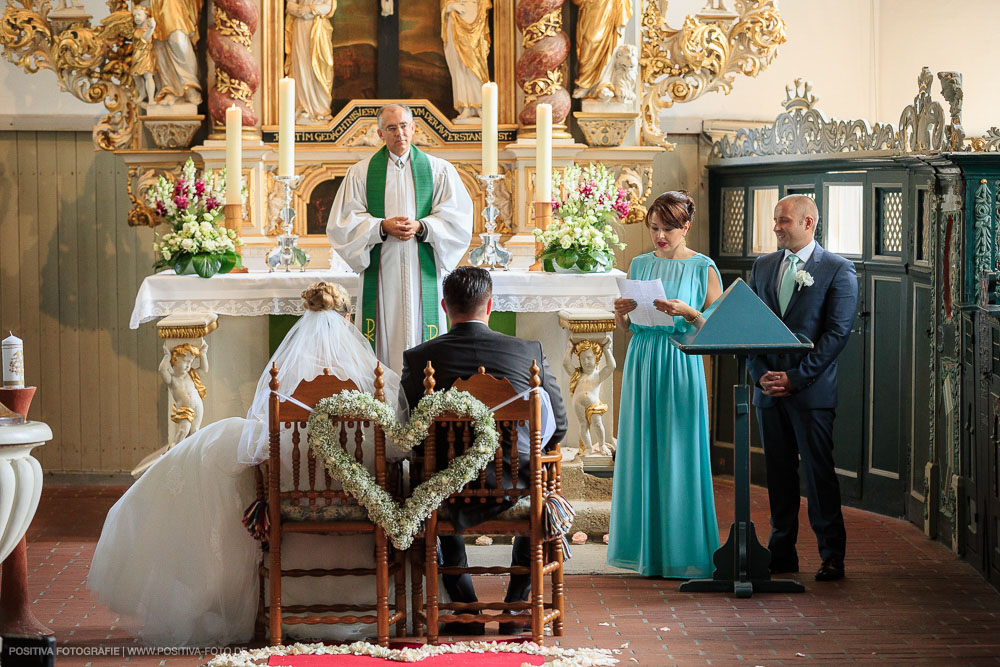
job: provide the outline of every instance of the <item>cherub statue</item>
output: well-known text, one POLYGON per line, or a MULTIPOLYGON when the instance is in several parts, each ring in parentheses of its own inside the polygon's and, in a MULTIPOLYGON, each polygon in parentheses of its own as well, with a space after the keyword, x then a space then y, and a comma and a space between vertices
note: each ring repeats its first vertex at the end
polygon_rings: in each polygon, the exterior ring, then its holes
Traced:
POLYGON ((198 370, 208 371, 207 346, 203 339, 199 347, 186 343, 170 348, 164 345, 164 356, 158 368, 161 377, 167 386, 170 404, 170 422, 168 426, 168 449, 199 429, 201 425, 204 411, 203 399, 205 395, 205 387, 198 374, 198 370))
POLYGON ((133 6, 132 15, 135 26, 132 43, 133 47, 133 55, 130 72, 134 79, 137 93, 137 101, 147 100, 151 103, 155 100, 154 63, 152 48, 152 40, 156 24, 155 19, 148 15, 146 7, 137 4, 133 6))
POLYGON ((574 343, 571 339, 567 341, 567 347, 563 362, 564 369, 571 375, 570 390, 572 397, 572 405, 580 425, 579 448, 579 457, 587 454, 611 456, 614 452, 614 444, 606 441, 605 431, 601 416, 609 410, 608 405, 600 401, 600 386, 615 370, 616 362, 609 349, 611 339, 609 335, 601 343, 588 339, 574 343), (606 360, 603 367, 598 370, 602 357, 606 360), (577 356, 579 363, 574 363, 573 356, 577 356))

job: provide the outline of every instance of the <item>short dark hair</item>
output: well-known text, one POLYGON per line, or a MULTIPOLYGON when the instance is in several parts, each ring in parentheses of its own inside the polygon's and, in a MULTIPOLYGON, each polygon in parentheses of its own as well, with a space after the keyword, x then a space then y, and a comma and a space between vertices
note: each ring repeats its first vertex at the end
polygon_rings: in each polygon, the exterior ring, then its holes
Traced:
POLYGON ((454 315, 471 315, 481 309, 492 295, 492 281, 489 271, 478 267, 470 266, 460 266, 450 273, 444 278, 442 286, 443 297, 447 310, 454 315))
POLYGON ((662 225, 669 229, 677 229, 692 221, 695 213, 695 205, 693 200, 685 190, 664 192, 650 205, 645 218, 645 223, 647 227, 651 224, 654 214, 662 225))

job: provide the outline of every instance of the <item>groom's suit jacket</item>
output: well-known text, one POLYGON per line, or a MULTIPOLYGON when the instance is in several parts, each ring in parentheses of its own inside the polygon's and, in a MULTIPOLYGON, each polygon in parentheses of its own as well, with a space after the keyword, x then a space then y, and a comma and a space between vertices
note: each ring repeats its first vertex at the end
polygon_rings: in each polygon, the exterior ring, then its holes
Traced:
POLYGON ((773 407, 778 399, 765 395, 759 385, 759 379, 767 371, 785 371, 793 387, 793 394, 783 399, 790 407, 801 409, 835 408, 837 403, 837 357, 846 345, 856 314, 858 294, 856 271, 852 262, 823 248, 817 243, 811 256, 802 268, 812 276, 814 284, 795 288, 783 318, 778 305, 778 275, 784 256, 784 249, 765 255, 755 260, 748 283, 751 288, 793 333, 806 335, 814 344, 814 349, 805 352, 773 354, 749 357, 748 369, 755 384, 753 404, 759 407, 773 407))
MULTIPOLYGON (((539 364, 541 384, 550 397, 556 429, 552 437, 542 446, 547 449, 562 441, 567 429, 567 416, 557 381, 546 360, 540 342, 517 338, 493 331, 484 322, 469 321, 454 325, 445 333, 404 352, 401 388, 411 409, 417 404, 424 393, 422 374, 428 360, 434 367, 435 391, 442 391, 451 387, 456 380, 471 377, 482 365, 486 372, 498 378, 509 380, 516 391, 521 392, 530 388, 530 371, 533 360, 539 364)), ((509 507, 511 503, 488 503, 462 507, 459 516, 453 516, 454 523, 461 529, 481 522, 509 507)), ((518 457, 518 488, 527 488, 529 484, 530 452, 520 451, 518 457)), ((487 486, 496 488, 494 468, 490 465, 487 469, 487 486)), ((439 467, 446 462, 441 459, 447 454, 445 448, 438 448, 439 467)))

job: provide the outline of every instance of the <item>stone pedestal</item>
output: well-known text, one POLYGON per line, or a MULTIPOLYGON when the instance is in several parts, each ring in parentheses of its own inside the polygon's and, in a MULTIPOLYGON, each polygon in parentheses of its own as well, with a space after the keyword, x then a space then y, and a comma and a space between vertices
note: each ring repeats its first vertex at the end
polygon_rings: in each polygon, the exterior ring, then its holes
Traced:
POLYGON ((30 610, 31 599, 27 591, 27 573, 25 533, 37 509, 42 487, 42 470, 37 460, 31 455, 31 451, 52 438, 52 432, 46 423, 31 421, 21 424, 0 427, 0 560, 4 560, 0 582, 0 635, 7 644, 51 636, 52 631, 37 621, 30 610))

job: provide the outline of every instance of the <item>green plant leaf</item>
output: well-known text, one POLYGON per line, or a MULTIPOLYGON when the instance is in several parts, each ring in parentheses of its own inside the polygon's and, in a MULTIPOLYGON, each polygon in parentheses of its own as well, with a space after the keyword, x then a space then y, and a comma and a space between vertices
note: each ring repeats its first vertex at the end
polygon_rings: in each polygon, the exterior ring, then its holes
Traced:
POLYGON ((294 261, 301 266, 304 267, 308 261, 308 258, 305 252, 301 248, 294 247, 292 249, 293 253, 294 261))
POLYGON ((191 262, 196 273, 203 278, 209 278, 213 275, 219 272, 222 262, 218 255, 200 253, 192 257, 191 262))
POLYGON ((217 255, 220 261, 220 267, 218 273, 228 273, 235 268, 239 260, 239 256, 233 252, 228 252, 217 255))
POLYGON ((176 274, 182 275, 188 272, 191 259, 191 255, 187 254, 184 254, 177 257, 173 263, 173 267, 176 274))
POLYGON ((573 248, 564 250, 556 255, 555 261, 561 268, 568 269, 578 262, 579 256, 573 248))

